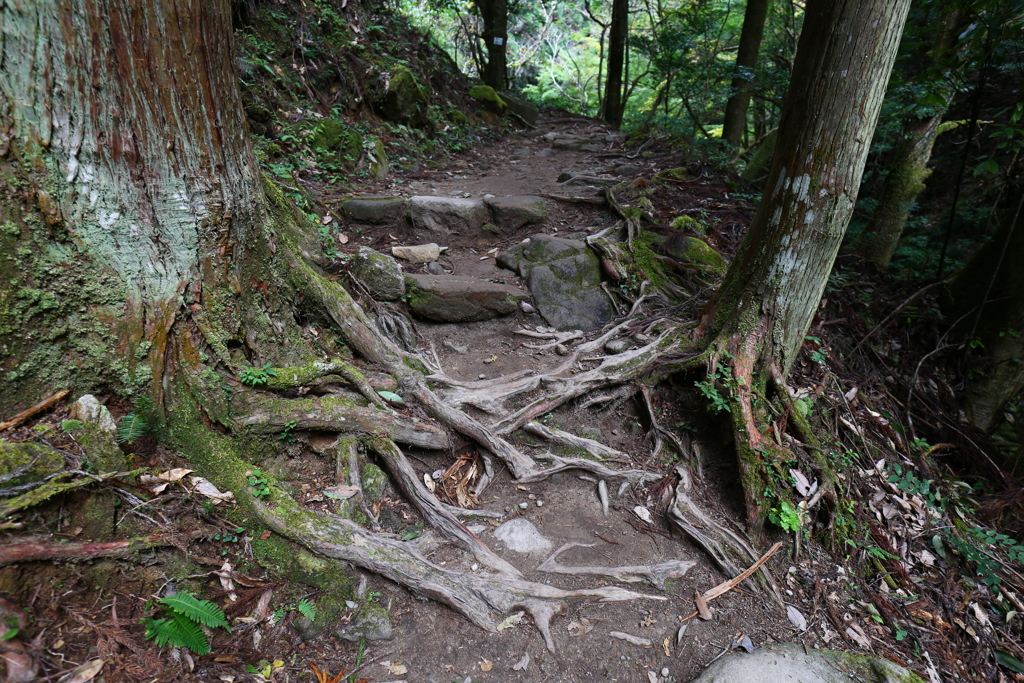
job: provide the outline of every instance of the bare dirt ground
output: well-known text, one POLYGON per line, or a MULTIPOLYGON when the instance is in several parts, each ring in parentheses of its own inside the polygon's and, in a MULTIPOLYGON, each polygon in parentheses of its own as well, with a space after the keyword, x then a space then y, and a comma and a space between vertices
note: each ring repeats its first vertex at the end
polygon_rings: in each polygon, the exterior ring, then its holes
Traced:
MULTIPOLYGON (((554 654, 526 614, 499 633, 486 633, 445 607, 418 598, 397 585, 366 574, 366 594, 386 608, 395 626, 395 639, 354 645, 326 635, 306 642, 294 625, 298 615, 290 608, 278 624, 215 637, 213 654, 201 657, 157 648, 143 638, 139 621, 145 601, 169 581, 190 580, 204 598, 225 595, 212 572, 226 557, 246 578, 235 586, 244 608, 228 609, 233 616, 245 616, 268 589, 273 592, 272 608, 317 595, 296 592, 248 560, 244 531, 236 540, 193 544, 186 562, 175 548, 155 552, 143 563, 115 560, 79 565, 21 564, 0 568, 0 594, 34 617, 27 634, 49 680, 96 656, 107 658, 105 680, 290 681, 315 680, 309 664, 334 674, 359 668, 355 679, 441 683, 472 681, 689 681, 714 659, 745 641, 756 648, 777 641, 848 649, 852 643, 839 627, 854 623, 877 653, 919 668, 857 603, 856 584, 832 558, 810 542, 794 560, 791 537, 782 548, 767 564, 788 601, 806 618, 806 629, 795 629, 784 606, 742 585, 711 603, 712 618, 683 621, 694 609, 694 591, 705 591, 726 579, 700 550, 670 531, 659 515, 664 489, 611 486, 610 511, 604 516, 594 479, 566 471, 537 484, 517 485, 502 471, 480 500, 481 508, 501 513, 501 518, 474 521, 479 538, 533 581, 570 589, 612 583, 604 577, 548 574, 537 567, 552 551, 567 543, 587 544, 559 555, 561 565, 623 566, 692 559, 694 566, 662 590, 641 583, 630 586, 653 599, 616 603, 569 601, 566 611, 552 622, 554 654), (531 521, 552 546, 532 554, 512 551, 493 535, 496 524, 517 517, 531 521), (650 525, 632 511, 639 505, 655 513, 650 525), (612 631, 634 636, 640 645, 611 636, 612 631)), ((742 199, 729 198, 729 188, 701 179, 703 168, 672 152, 628 158, 613 135, 600 153, 552 149, 542 134, 549 129, 585 135, 604 131, 587 119, 546 120, 539 130, 512 135, 500 143, 480 146, 443 170, 415 171, 363 187, 367 194, 462 196, 537 194, 594 196, 594 188, 560 186, 555 179, 565 171, 605 174, 627 162, 641 180, 659 169, 689 165, 690 182, 670 186, 655 199, 656 217, 666 223, 685 211, 705 217, 710 225, 709 240, 729 255, 753 211, 742 199)), ((531 350, 514 330, 544 323, 534 315, 521 314, 471 325, 416 322, 421 344, 433 348, 446 372, 456 379, 473 380, 555 365, 562 359, 552 350, 531 350)), ((725 524, 741 530, 741 503, 734 452, 691 383, 667 384, 653 394, 663 424, 675 425, 697 455, 695 486, 702 503, 725 524)), ((647 418, 637 399, 627 396, 587 407, 571 406, 544 417, 544 422, 577 434, 586 429, 626 455, 620 465, 672 472, 672 451, 652 460, 647 418)), ((549 221, 494 238, 459 237, 441 259, 453 273, 522 284, 514 274, 495 265, 494 255, 537 231, 565 235, 609 224, 612 216, 602 207, 549 200, 549 221)), ((332 472, 298 437, 281 460, 302 496, 322 488, 332 472)), ((362 243, 384 251, 408 240, 396 230, 345 225, 346 251, 362 243)), ((454 456, 472 456, 476 447, 462 441, 452 454, 409 452, 419 476, 451 466, 454 456)), ((38 513, 39 528, 83 539, 81 525, 59 509, 38 513)), ((230 533, 232 524, 203 513, 196 501, 176 500, 179 524, 216 523, 230 533)), ((153 446, 136 454, 137 464, 164 467, 184 465, 182 459, 153 446)), ((416 523, 417 514, 389 488, 384 500, 405 528, 416 523)), ((476 571, 470 560, 440 544, 428 559, 476 571)), ((520 445, 541 445, 520 431, 515 437, 520 445)))

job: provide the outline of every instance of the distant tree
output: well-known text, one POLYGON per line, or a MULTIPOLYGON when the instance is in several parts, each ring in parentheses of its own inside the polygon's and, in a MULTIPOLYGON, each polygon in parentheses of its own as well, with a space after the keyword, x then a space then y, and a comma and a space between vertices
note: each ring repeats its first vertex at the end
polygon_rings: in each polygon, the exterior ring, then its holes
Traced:
POLYGON ((737 405, 733 410, 749 523, 760 524, 761 492, 767 484, 764 461, 777 447, 763 435, 768 419, 762 402, 753 401, 773 382, 782 393, 784 380, 801 349, 853 211, 863 169, 911 0, 809 0, 789 90, 784 104, 776 150, 763 197, 750 228, 724 280, 703 313, 699 332, 715 340, 713 361, 731 367, 737 405))
POLYGON ((757 64, 758 55, 768 12, 769 0, 748 0, 735 63, 735 74, 732 81, 732 93, 727 102, 722 134, 722 138, 733 148, 741 146, 747 126, 747 112, 753 90, 753 72, 757 64))
POLYGON ((629 27, 629 0, 612 0, 612 14, 609 30, 607 72, 602 118, 609 123, 616 126, 621 125, 623 116, 624 103, 623 94, 623 74, 629 27))
POLYGON ((508 13, 507 0, 475 0, 483 21, 483 31, 481 36, 485 43, 487 54, 487 61, 483 66, 482 81, 496 90, 504 90, 506 85, 508 29, 508 13))

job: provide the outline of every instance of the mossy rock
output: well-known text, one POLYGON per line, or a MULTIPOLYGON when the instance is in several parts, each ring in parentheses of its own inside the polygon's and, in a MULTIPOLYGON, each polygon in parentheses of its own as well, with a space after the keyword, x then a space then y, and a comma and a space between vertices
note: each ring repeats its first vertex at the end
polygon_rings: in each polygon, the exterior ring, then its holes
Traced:
POLYGON ((469 119, 460 109, 451 109, 447 114, 448 121, 456 125, 463 126, 469 123, 469 119))
POLYGON ((11 443, 4 441, 0 441, 0 476, 4 481, 6 486, 13 486, 41 481, 47 477, 63 469, 65 465, 64 459, 58 451, 48 447, 32 443, 11 443))
POLYGON ((429 100, 427 92, 408 68, 402 65, 397 65, 391 71, 391 75, 385 92, 373 105, 379 115, 388 120, 397 123, 421 126, 428 122, 426 113, 429 100))
POLYGON ((724 275, 728 267, 728 262, 712 247, 706 242, 696 238, 682 236, 684 237, 675 237, 664 242, 661 246, 662 250, 669 256, 680 262, 694 266, 702 270, 719 275, 724 275))
POLYGON ((487 110, 497 114, 503 114, 508 107, 505 101, 489 86, 480 84, 470 88, 468 95, 472 98, 483 104, 487 110))

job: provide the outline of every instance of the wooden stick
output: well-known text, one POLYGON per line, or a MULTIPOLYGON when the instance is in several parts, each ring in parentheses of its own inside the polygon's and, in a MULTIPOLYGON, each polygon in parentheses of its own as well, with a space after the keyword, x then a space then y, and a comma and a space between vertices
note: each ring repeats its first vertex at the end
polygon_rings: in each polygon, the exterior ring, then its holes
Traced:
POLYGON ((183 539, 191 540, 199 537, 211 535, 212 531, 195 531, 176 535, 168 534, 153 534, 149 536, 109 542, 48 544, 44 543, 7 545, 0 548, 0 567, 15 563, 37 561, 86 560, 102 557, 120 557, 141 550, 157 547, 175 545, 183 539))
POLYGON ((33 416, 48 409, 61 400, 71 391, 68 389, 62 389, 39 403, 19 413, 10 419, 0 424, 0 432, 16 426, 33 416))
MULTIPOLYGON (((758 560, 749 568, 737 576, 722 583, 709 590, 702 595, 703 599, 708 602, 718 597, 731 590, 741 583, 759 569, 781 546, 783 542, 776 542, 769 551, 758 560)), ((699 612, 696 611, 683 618, 680 623, 684 623, 693 617, 698 616, 699 612)))

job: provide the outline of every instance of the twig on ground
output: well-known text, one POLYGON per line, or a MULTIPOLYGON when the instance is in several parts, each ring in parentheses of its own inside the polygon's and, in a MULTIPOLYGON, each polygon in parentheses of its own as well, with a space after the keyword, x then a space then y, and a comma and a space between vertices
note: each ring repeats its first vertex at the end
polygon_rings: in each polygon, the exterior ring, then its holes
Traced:
POLYGON ((63 389, 46 398, 42 401, 31 407, 17 414, 8 420, 0 423, 0 432, 16 426, 35 415, 48 409, 64 398, 71 391, 68 389, 63 389))
MULTIPOLYGON (((782 546, 782 542, 776 542, 762 557, 749 568, 739 575, 720 584, 700 595, 704 600, 709 602, 731 590, 741 583, 755 572, 782 546)), ((698 610, 682 618, 681 622, 686 622, 699 614, 698 610)))

